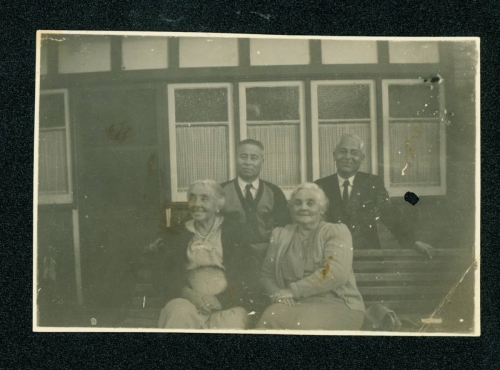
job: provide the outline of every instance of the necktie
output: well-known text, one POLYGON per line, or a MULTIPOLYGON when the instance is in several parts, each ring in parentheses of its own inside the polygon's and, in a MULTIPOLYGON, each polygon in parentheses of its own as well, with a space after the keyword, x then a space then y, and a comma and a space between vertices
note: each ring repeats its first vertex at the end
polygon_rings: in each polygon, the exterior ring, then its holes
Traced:
POLYGON ((348 180, 345 180, 343 184, 343 202, 345 206, 346 206, 349 200, 349 184, 350 184, 348 180))
POLYGON ((253 205, 253 200, 254 200, 253 196, 251 192, 251 190, 253 187, 254 186, 250 183, 248 184, 247 184, 245 188, 246 192, 245 197, 247 203, 249 207, 252 207, 253 205))

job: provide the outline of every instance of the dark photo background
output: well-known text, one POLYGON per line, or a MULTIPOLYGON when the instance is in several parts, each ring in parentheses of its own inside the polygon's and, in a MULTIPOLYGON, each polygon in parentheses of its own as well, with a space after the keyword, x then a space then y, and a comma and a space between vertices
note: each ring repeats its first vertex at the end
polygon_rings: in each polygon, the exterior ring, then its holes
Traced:
POLYGON ((443 364, 466 366, 464 361, 467 356, 476 366, 488 368, 498 358, 493 337, 499 326, 495 295, 499 293, 495 275, 498 265, 496 242, 496 213, 498 207, 494 190, 498 171, 494 146, 498 130, 495 120, 498 116, 498 75, 496 59, 498 55, 498 5, 494 2, 484 2, 419 4, 389 2, 381 8, 356 2, 321 4, 286 3, 280 4, 191 3, 180 5, 174 2, 155 4, 134 2, 81 4, 58 2, 34 5, 25 1, 3 5, 4 29, 9 30, 4 37, 2 59, 2 74, 6 77, 1 95, 2 127, 2 191, 3 196, 2 250, 4 317, 12 317, 3 333, 9 342, 4 360, 15 366, 21 358, 33 365, 40 363, 50 347, 68 364, 87 360, 84 351, 93 348, 93 359, 99 355, 108 360, 111 348, 118 348, 117 353, 123 363, 132 354, 144 355, 145 347, 156 353, 177 352, 187 355, 197 354, 198 364, 225 359, 231 354, 238 364, 244 364, 273 358, 268 348, 275 348, 286 355, 280 364, 305 361, 305 351, 312 356, 305 364, 313 367, 326 360, 331 365, 335 355, 326 350, 333 344, 338 354, 349 354, 333 363, 346 366, 353 360, 361 365, 366 362, 395 368, 409 363, 416 367, 443 364), (440 339, 366 338, 217 336, 213 335, 91 335, 31 334, 32 258, 32 207, 33 121, 35 53, 35 33, 37 29, 95 29, 257 33, 364 36, 481 36, 482 160, 482 173, 489 175, 482 188, 482 338, 460 340, 453 338, 440 339), (428 358, 430 350, 439 351, 440 357, 428 358), (74 346, 62 345, 63 341, 72 342, 74 346))

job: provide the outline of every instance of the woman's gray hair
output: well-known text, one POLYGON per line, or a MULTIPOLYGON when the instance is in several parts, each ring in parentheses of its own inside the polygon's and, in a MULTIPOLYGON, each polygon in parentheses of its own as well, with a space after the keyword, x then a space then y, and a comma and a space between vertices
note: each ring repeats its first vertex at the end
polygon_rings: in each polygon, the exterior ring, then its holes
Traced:
POLYGON ((219 209, 223 208, 223 207, 225 203, 225 194, 221 186, 214 180, 207 179, 203 180, 197 180, 190 184, 190 185, 187 192, 187 198, 189 201, 189 195, 192 189, 195 185, 202 185, 206 187, 210 190, 212 194, 218 201, 219 209))
POLYGON ((314 191, 317 195, 318 199, 318 201, 320 204, 322 209, 322 213, 324 213, 328 210, 329 201, 324 192, 317 184, 309 182, 307 182, 297 186, 293 191, 290 198, 289 203, 291 205, 297 193, 302 189, 314 191))

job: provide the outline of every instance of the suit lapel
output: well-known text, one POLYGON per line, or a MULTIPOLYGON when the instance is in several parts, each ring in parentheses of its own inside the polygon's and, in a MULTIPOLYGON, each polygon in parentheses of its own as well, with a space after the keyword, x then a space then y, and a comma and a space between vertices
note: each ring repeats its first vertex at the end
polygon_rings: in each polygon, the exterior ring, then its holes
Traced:
POLYGON ((331 185, 332 196, 331 198, 336 205, 341 204, 342 204, 342 200, 340 186, 339 188, 338 178, 337 174, 334 174, 331 185))
POLYGON ((330 197, 329 195, 330 203, 329 208, 331 217, 330 218, 330 222, 337 222, 343 219, 344 211, 344 207, 341 195, 340 186, 339 188, 338 177, 335 173, 331 178, 329 189, 330 197))

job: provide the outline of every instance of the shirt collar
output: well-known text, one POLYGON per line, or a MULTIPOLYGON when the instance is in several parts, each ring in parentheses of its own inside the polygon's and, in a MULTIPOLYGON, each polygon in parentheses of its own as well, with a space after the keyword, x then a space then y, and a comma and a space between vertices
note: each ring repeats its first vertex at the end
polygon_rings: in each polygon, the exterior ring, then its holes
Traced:
MULTIPOLYGON (((245 181, 239 177, 238 178, 238 184, 243 194, 245 193, 245 189, 248 182, 245 181)), ((254 189, 257 190, 258 190, 260 183, 260 181, 258 177, 256 180, 255 180, 251 183, 254 189)))
POLYGON ((338 174, 337 175, 339 183, 339 187, 343 187, 344 181, 347 180, 349 181, 349 185, 352 186, 353 186, 354 179, 356 175, 357 174, 355 174, 347 179, 346 179, 342 177, 338 174))

